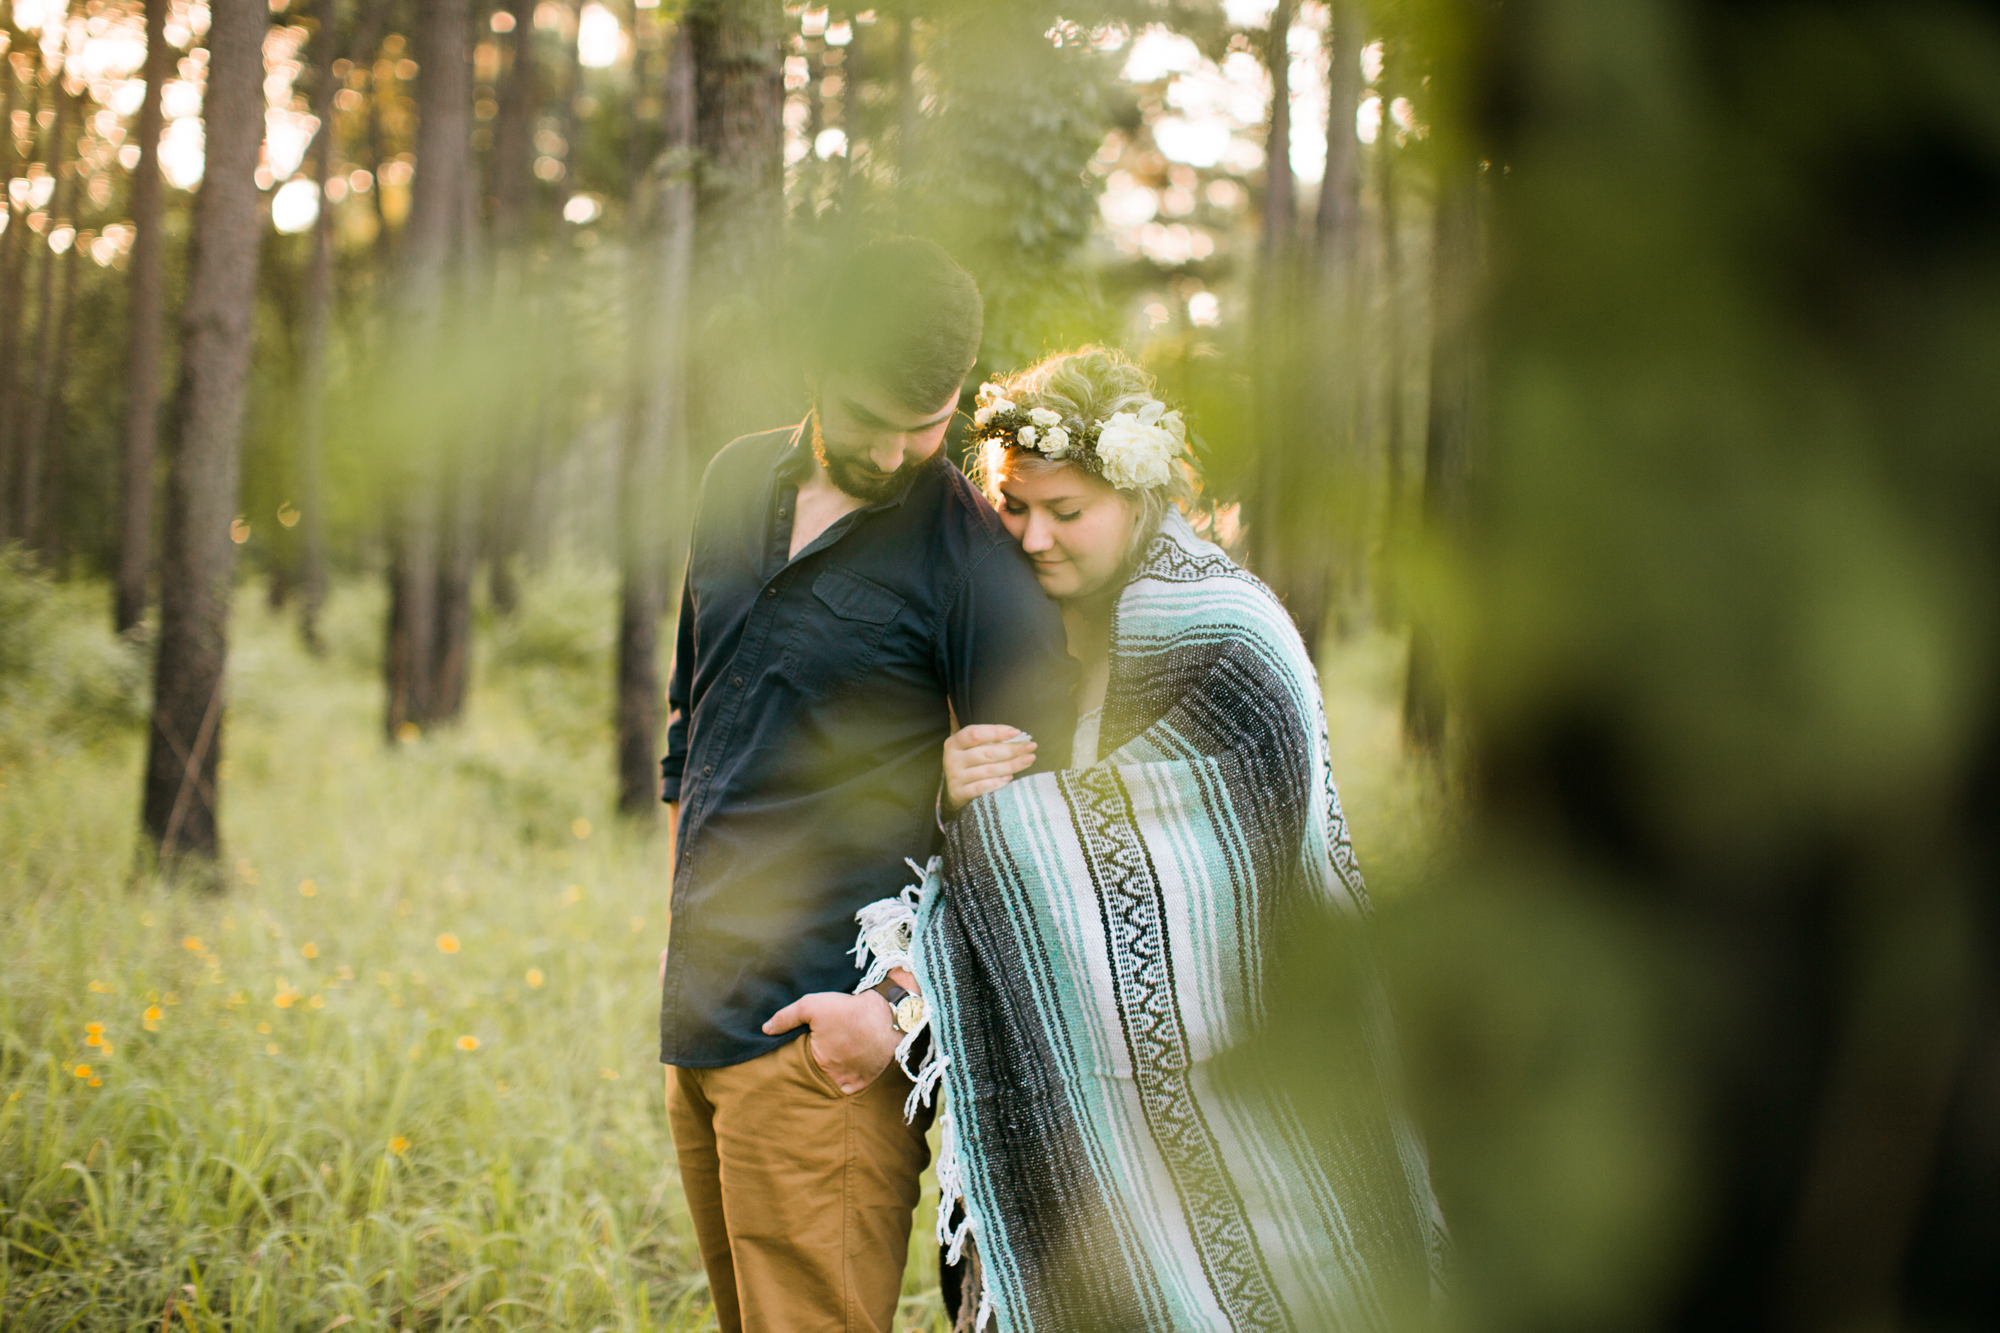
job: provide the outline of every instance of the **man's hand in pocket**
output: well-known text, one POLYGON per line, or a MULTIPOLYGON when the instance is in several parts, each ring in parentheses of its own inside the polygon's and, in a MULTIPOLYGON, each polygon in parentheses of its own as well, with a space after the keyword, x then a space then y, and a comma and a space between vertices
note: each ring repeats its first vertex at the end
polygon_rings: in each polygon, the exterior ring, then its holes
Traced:
POLYGON ((872 990, 856 995, 833 992, 810 993, 782 1009, 762 1026, 767 1035, 778 1035, 805 1024, 812 1032, 811 1054, 843 1093, 854 1094, 868 1087, 886 1070, 903 1036, 894 1026, 892 1008, 881 994, 872 990))

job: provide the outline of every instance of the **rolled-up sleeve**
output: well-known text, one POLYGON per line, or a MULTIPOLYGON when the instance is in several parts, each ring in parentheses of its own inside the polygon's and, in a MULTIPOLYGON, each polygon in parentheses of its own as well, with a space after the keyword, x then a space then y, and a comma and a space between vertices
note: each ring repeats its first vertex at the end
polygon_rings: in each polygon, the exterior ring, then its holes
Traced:
POLYGON ((1050 771, 1067 766, 1075 721, 1074 691, 1079 667, 1070 656, 1058 606, 1041 589, 1020 551, 1010 542, 995 547, 973 567, 948 614, 940 648, 951 702, 959 725, 1000 724, 1019 727, 1038 741, 1037 763, 1030 771, 1050 771))
POLYGON ((694 611, 691 604, 691 576, 685 577, 676 620, 676 645, 667 693, 670 715, 666 754, 662 761, 662 801, 670 803, 679 802, 688 746, 688 724, 695 653, 694 638, 694 611))

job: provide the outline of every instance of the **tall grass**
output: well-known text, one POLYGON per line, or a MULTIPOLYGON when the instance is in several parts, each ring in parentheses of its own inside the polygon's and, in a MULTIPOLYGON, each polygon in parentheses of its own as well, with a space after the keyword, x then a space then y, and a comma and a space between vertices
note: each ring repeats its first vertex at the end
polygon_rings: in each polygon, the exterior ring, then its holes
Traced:
MULTIPOLYGON (((534 584, 517 619, 483 627, 477 684, 463 726, 391 748, 381 741, 375 660, 382 606, 372 584, 337 588, 323 620, 330 653, 314 660, 254 596, 239 605, 230 670, 222 813, 229 889, 217 896, 134 878, 144 655, 109 638, 103 588, 45 583, 0 569, 0 599, 33 611, 0 623, 0 1268, 0 1326, 9 1330, 442 1328, 695 1329, 713 1320, 674 1172, 656 1059, 656 961, 668 928, 664 839, 615 819, 609 809, 611 585, 605 575, 559 568, 534 584)), ((1344 674, 1336 725, 1367 772, 1348 792, 1364 855, 1372 806, 1409 825, 1423 804, 1383 734, 1380 646, 1344 674)), ((904 1326, 937 1327, 935 1260, 920 1211, 902 1313, 904 1326)))

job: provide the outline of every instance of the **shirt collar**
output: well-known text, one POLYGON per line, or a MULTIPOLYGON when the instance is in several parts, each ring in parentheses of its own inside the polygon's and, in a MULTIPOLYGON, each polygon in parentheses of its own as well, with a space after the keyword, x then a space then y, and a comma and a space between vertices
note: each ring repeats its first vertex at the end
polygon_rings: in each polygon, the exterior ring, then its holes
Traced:
MULTIPOLYGON (((781 482, 795 487, 803 481, 815 463, 812 445, 813 414, 809 411, 808 415, 794 430, 790 444, 779 456, 773 467, 774 476, 781 482)), ((927 475, 932 468, 949 465, 946 449, 941 446, 927 466, 916 470, 894 494, 882 500, 865 505, 858 512, 867 513, 901 507, 917 480, 927 475)))

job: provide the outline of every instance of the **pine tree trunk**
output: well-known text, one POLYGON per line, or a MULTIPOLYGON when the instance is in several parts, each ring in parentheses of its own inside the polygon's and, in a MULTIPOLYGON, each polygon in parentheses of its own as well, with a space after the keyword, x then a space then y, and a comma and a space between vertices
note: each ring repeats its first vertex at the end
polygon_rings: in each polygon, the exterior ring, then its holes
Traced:
POLYGON ((692 51, 684 23, 674 36, 664 87, 665 149, 653 168, 640 174, 634 204, 638 272, 633 312, 632 385, 620 471, 621 594, 616 718, 620 811, 649 819, 658 809, 662 699, 657 635, 668 592, 668 561, 680 545, 675 517, 686 509, 685 333, 696 209, 691 173, 695 137, 692 51))
POLYGON ((315 656, 323 651, 317 624, 326 589, 326 531, 324 510, 323 455, 325 424, 326 354, 332 302, 333 210, 325 195, 331 171, 334 124, 336 5, 333 0, 320 0, 310 52, 314 74, 312 111, 320 126, 312 147, 312 175, 320 194, 320 207, 314 228, 305 297, 301 407, 296 440, 296 469, 300 500, 299 535, 300 628, 304 644, 315 656))
MULTIPOLYGON (((511 63, 500 91, 493 152, 494 194, 494 301, 500 318, 528 318, 531 328, 541 325, 530 313, 542 297, 531 289, 531 227, 534 192, 532 137, 540 83, 533 45, 534 0, 508 0, 506 10, 514 20, 511 63)), ((519 603, 515 566, 521 551, 538 442, 534 436, 534 387, 526 378, 502 388, 518 408, 501 426, 507 446, 507 461, 490 476, 484 521, 489 595, 494 609, 510 615, 519 603)))
MULTIPOLYGON (((1483 278, 1479 209, 1480 182, 1476 163, 1457 163, 1440 181, 1432 271, 1433 347, 1423 486, 1424 521, 1433 539, 1448 539, 1462 530, 1467 516, 1470 474, 1482 418, 1476 315, 1483 278)), ((1419 624, 1413 629, 1404 704, 1404 731, 1410 743, 1427 752, 1439 753, 1446 738, 1449 704, 1441 649, 1432 626, 1419 624)))
POLYGON ((1300 439, 1322 446, 1321 460, 1295 452, 1288 461, 1289 490, 1304 512, 1294 516, 1293 533, 1325 575, 1327 599, 1335 615, 1335 633, 1347 635, 1369 619, 1370 504, 1376 487, 1361 423, 1365 388, 1360 270, 1361 162, 1355 123, 1361 92, 1362 13, 1357 0, 1343 0, 1332 8, 1326 42, 1329 75, 1325 165, 1315 221, 1313 273, 1315 316, 1300 327, 1315 330, 1316 352, 1301 358, 1307 368, 1303 397, 1312 415, 1300 439))
POLYGON ((1288 608, 1310 653, 1317 655, 1329 595, 1322 502, 1329 483, 1328 468, 1314 465, 1320 440, 1307 441, 1317 394, 1312 388, 1322 368, 1307 355, 1310 309, 1300 301, 1301 264, 1296 242, 1296 183, 1290 160, 1291 123, 1288 34, 1297 9, 1296 0, 1281 0, 1273 11, 1263 53, 1273 91, 1264 153, 1266 175, 1254 315, 1255 372, 1252 386, 1260 447, 1250 527, 1253 564, 1288 608))
POLYGON ((1391 548, 1399 547, 1408 519, 1408 443, 1406 425, 1404 372, 1406 359, 1403 283, 1404 268, 1400 232, 1401 222, 1393 133, 1378 138, 1375 153, 1380 241, 1382 327, 1380 340, 1384 349, 1382 401, 1384 444, 1385 526, 1391 548))
POLYGON ((145 91, 134 132, 139 158, 133 179, 132 204, 135 233, 130 258, 130 315, 126 373, 127 395, 121 461, 122 503, 113 623, 120 634, 133 630, 143 620, 152 561, 153 475, 157 450, 161 360, 164 331, 164 287, 161 263, 163 182, 157 157, 163 122, 161 91, 174 69, 173 55, 163 35, 170 0, 146 0, 145 91))
MULTIPOLYGON (((7 210, 7 229, 0 241, 0 544, 13 535, 17 478, 15 449, 19 411, 19 348, 22 330, 23 281, 26 258, 26 208, 15 206, 10 188, 0 205, 7 210)), ((20 84, 11 61, 0 58, 0 188, 8 187, 17 176, 17 153, 12 117, 17 100, 26 100, 32 109, 35 99, 32 93, 25 99, 19 98, 20 84)))
POLYGON ((42 493, 37 503, 39 527, 30 537, 46 566, 62 569, 68 556, 61 511, 67 472, 66 397, 80 248, 74 241, 55 262, 61 268, 60 283, 55 309, 53 338, 47 344, 52 350, 47 387, 47 403, 41 422, 42 493))
MULTIPOLYGON (((19 436, 19 513, 16 532, 33 549, 42 550, 44 539, 45 468, 48 454, 47 432, 58 370, 56 341, 61 322, 57 307, 57 257, 51 250, 42 255, 37 304, 37 353, 32 388, 19 436)), ((69 128, 79 99, 68 92, 60 66, 51 73, 50 86, 55 107, 45 157, 48 174, 55 182, 48 210, 50 233, 70 216, 74 185, 65 168, 69 128)), ((78 0, 71 0, 72 14, 82 8, 78 0)))
MULTIPOLYGON (((461 181, 469 166, 470 70, 466 58, 467 0, 433 0, 419 8, 415 55, 419 68, 416 168, 411 207, 401 240, 402 275, 398 297, 400 332, 418 365, 443 366, 444 310, 462 218, 461 181)), ((392 742, 439 718, 436 690, 441 635, 439 602, 441 467, 432 445, 406 462, 392 486, 389 638, 384 658, 386 679, 385 733, 392 742)))
MULTIPOLYGON (((480 515, 489 467, 488 432, 472 419, 453 420, 444 434, 445 465, 441 473, 436 640, 431 693, 433 723, 456 721, 463 713, 469 683, 472 621, 471 588, 480 545, 480 515)), ((453 108, 460 124, 453 142, 461 158, 455 176, 456 223, 449 266, 454 329, 467 329, 465 314, 490 297, 479 232, 478 173, 471 151, 472 51, 476 38, 469 21, 462 21, 453 67, 461 81, 453 108)))
POLYGON ((686 17, 694 63, 697 144, 703 165, 697 188, 695 309, 703 320, 690 345, 699 349, 690 383, 696 386, 695 432, 703 450, 712 450, 736 435, 771 426, 774 407, 786 399, 774 378, 769 349, 777 342, 772 310, 782 224, 782 61, 779 43, 785 20, 778 0, 711 0, 691 8, 686 17))
POLYGON ((192 259, 182 320, 182 361, 161 568, 161 625, 155 672, 155 699, 144 792, 143 826, 163 865, 213 863, 219 853, 217 805, 224 674, 234 558, 229 529, 238 501, 239 443, 253 340, 258 248, 261 237, 260 197, 254 177, 263 131, 263 40, 269 15, 266 0, 211 0, 206 96, 206 165, 194 225, 192 259))

